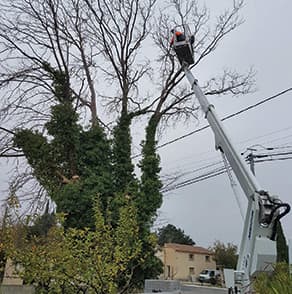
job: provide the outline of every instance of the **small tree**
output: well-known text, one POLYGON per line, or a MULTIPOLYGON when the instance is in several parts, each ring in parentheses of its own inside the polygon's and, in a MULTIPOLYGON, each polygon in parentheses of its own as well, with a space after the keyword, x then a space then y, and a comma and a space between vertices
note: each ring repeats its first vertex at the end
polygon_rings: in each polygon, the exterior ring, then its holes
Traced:
POLYGON ((279 222, 277 226, 277 262, 284 262, 288 263, 288 248, 285 236, 283 231, 282 224, 279 222))
POLYGON ((229 243, 225 244, 217 240, 210 249, 210 250, 214 252, 215 256, 214 256, 216 263, 218 266, 222 266, 224 268, 231 268, 235 269, 236 267, 238 255, 237 257, 237 246, 233 244, 229 243))
POLYGON ((186 235, 183 230, 180 229, 171 224, 166 225, 168 226, 163 227, 158 230, 158 243, 161 247, 162 246, 166 243, 174 243, 190 245, 194 245, 195 243, 190 236, 186 235))
MULTIPOLYGON (((29 240, 26 238, 22 238, 21 243, 15 244, 12 231, 8 235, 7 248, 7 252, 10 257, 17 264, 21 265, 18 270, 20 275, 26 283, 35 285, 37 293, 102 293, 106 294, 117 293, 123 293, 132 286, 131 281, 134 269, 132 265, 133 261, 138 259, 141 253, 141 242, 138 237, 137 211, 130 201, 125 199, 124 204, 119 211, 119 220, 116 228, 113 228, 101 212, 99 201, 95 206, 95 216, 96 226, 100 230, 93 231, 87 228, 83 229, 69 229, 65 231, 62 226, 58 225, 53 227, 49 232, 47 236, 33 237, 29 240), (123 288, 119 288, 119 282, 121 279, 128 282, 123 284, 123 288)), ((139 261, 143 264, 143 259, 139 261)))

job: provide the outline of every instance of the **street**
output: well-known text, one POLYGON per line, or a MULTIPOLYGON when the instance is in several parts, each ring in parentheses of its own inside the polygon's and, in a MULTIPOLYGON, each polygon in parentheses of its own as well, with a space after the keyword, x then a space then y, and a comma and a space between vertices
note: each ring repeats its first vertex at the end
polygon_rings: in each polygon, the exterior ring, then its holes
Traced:
POLYGON ((228 293, 228 290, 225 288, 219 288, 203 286, 188 285, 184 285, 183 287, 182 285, 182 294, 223 294, 228 293))
POLYGON ((157 292, 155 293, 166 294, 227 294, 228 292, 229 291, 225 288, 220 288, 203 286, 191 285, 182 285, 180 290, 173 291, 169 292, 157 292))

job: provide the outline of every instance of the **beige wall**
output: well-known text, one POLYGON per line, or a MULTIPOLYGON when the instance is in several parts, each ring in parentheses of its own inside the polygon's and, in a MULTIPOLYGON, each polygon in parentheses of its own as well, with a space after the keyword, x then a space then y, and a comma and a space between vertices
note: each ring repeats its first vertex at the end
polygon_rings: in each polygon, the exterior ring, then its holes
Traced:
POLYGON ((4 285, 21 285, 23 284, 23 280, 18 276, 15 270, 15 266, 10 259, 7 259, 5 267, 4 275, 2 283, 4 285))
POLYGON ((164 265, 164 270, 163 279, 169 279, 190 280, 191 278, 195 279, 199 276, 200 272, 204 269, 216 269, 216 264, 213 259, 212 255, 197 253, 176 251, 175 249, 171 248, 163 248, 159 256, 162 261, 164 265))

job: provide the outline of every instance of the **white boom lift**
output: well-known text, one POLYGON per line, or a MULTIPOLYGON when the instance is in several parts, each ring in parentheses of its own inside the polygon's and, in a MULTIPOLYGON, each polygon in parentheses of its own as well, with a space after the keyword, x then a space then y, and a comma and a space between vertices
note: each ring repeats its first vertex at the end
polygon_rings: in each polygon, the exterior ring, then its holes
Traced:
POLYGON ((173 48, 181 64, 185 74, 199 103, 215 135, 215 146, 228 161, 238 180, 246 197, 248 202, 238 259, 237 268, 234 274, 234 289, 229 288, 229 293, 249 293, 251 290, 251 283, 254 277, 260 272, 268 272, 273 270, 272 266, 276 261, 277 254, 276 249, 276 231, 279 220, 291 210, 289 204, 283 203, 275 196, 270 196, 268 192, 264 191, 246 164, 235 149, 220 120, 216 115, 214 106, 209 102, 199 86, 190 69, 190 65, 194 63, 193 52, 190 41, 191 39, 184 31, 184 36, 177 41, 177 32, 173 29, 174 35, 172 41, 173 48))

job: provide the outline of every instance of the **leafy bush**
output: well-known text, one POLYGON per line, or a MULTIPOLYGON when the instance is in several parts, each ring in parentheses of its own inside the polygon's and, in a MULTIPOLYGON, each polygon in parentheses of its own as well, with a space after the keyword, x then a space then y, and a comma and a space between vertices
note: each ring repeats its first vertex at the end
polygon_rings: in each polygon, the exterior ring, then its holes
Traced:
POLYGON ((271 275, 264 273, 260 274, 257 278, 254 285, 254 289, 256 290, 256 293, 263 294, 292 294, 292 277, 289 273, 289 268, 287 263, 279 263, 275 265, 273 274, 271 275))

